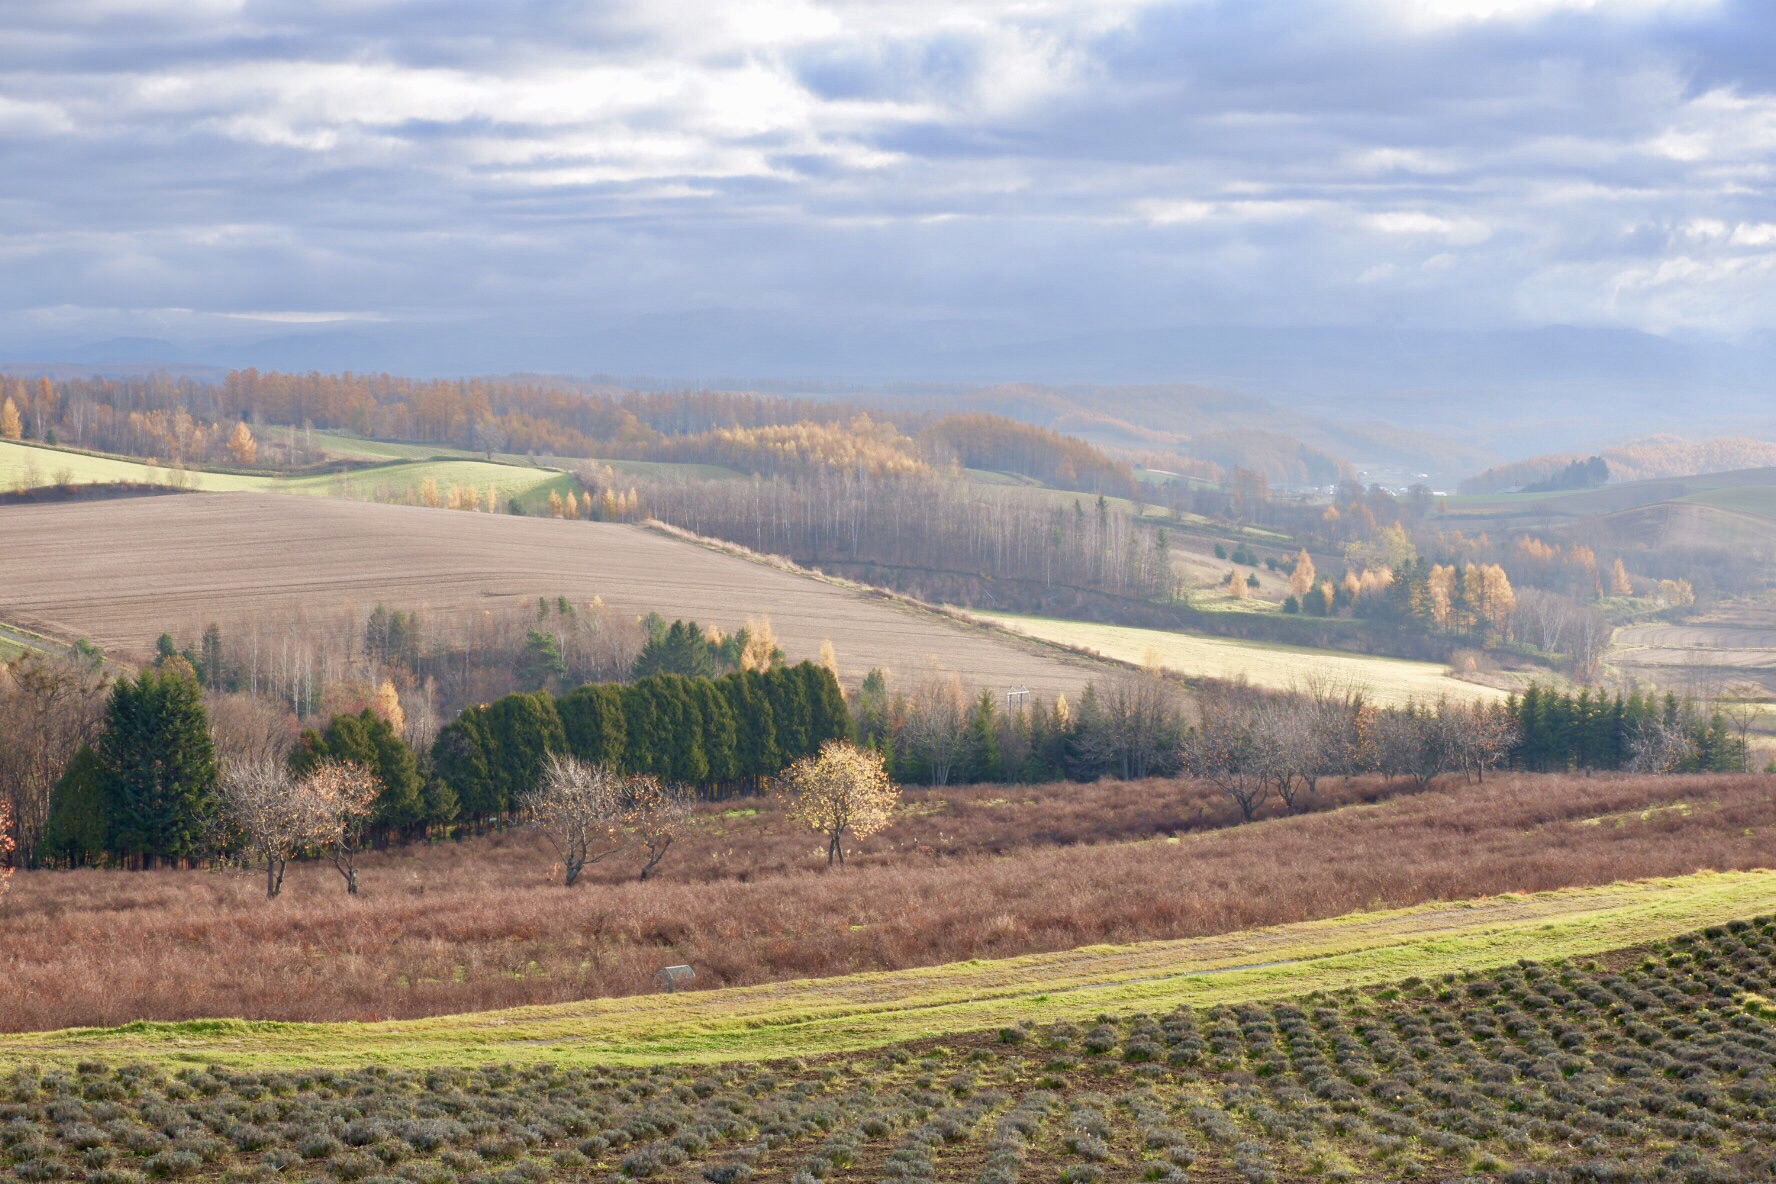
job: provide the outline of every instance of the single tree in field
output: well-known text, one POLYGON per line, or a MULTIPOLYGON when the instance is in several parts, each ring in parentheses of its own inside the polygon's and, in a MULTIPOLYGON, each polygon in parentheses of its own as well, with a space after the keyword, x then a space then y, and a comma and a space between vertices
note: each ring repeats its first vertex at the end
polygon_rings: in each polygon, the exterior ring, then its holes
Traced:
POLYGON ((366 767, 349 761, 324 760, 310 769, 299 781, 300 790, 317 819, 315 840, 326 852, 345 882, 348 894, 355 895, 360 891, 355 857, 363 850, 378 799, 386 789, 379 778, 366 767))
POLYGON ((300 849, 325 840, 327 820, 304 782, 292 776, 284 762, 270 759, 246 759, 227 762, 218 783, 224 819, 242 846, 265 869, 267 898, 279 896, 288 862, 300 849))
POLYGON ((828 836, 827 863, 844 863, 843 837, 848 833, 864 838, 885 828, 891 822, 893 809, 899 798, 899 789, 888 776, 881 753, 859 749, 847 741, 828 741, 817 754, 794 762, 784 774, 783 785, 791 800, 790 819, 828 836))
POLYGON ((682 789, 650 776, 629 777, 627 789, 629 825, 645 859, 638 878, 645 881, 664 858, 690 816, 691 799, 682 789))
POLYGON ((586 866, 629 848, 635 841, 629 829, 631 803, 629 797, 631 779, 604 766, 589 764, 572 757, 552 754, 546 759, 539 782, 519 800, 523 819, 541 831, 556 850, 562 862, 565 886, 574 886, 586 866))
POLYGON ((237 424, 227 442, 226 446, 238 464, 248 467, 257 461, 258 444, 247 424, 243 421, 237 424))

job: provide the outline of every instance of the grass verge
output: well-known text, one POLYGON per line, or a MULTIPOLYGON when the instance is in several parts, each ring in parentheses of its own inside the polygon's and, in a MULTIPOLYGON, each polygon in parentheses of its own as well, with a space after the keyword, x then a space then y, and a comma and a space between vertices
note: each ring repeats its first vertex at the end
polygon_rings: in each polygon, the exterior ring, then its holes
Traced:
POLYGON ((213 1020, 0 1036, 0 1066, 102 1057, 166 1064, 213 1064, 246 1069, 374 1063, 412 1067, 497 1061, 632 1064, 759 1060, 872 1048, 934 1036, 992 1029, 1022 1021, 1079 1020, 1107 1010, 1161 1010, 1283 998, 1452 972, 1490 969, 1523 959, 1554 960, 1640 945, 1729 920, 1776 912, 1776 871, 1712 873, 1371 913, 1206 938, 1095 947, 1009 959, 676 995, 634 997, 385 1023, 306 1024, 213 1020))

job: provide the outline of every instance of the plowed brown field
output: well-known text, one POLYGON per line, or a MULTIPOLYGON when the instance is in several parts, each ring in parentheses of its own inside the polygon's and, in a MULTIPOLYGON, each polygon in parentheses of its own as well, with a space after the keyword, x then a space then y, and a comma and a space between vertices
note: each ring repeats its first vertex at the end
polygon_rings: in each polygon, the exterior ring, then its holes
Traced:
POLYGON ((185 636, 206 624, 291 612, 337 617, 342 606, 367 612, 378 602, 451 618, 563 594, 582 604, 597 595, 620 613, 656 612, 733 630, 751 617, 768 616, 791 660, 818 657, 822 641, 831 639, 847 682, 879 665, 913 677, 932 659, 973 685, 1074 693, 1104 668, 1037 645, 959 624, 901 604, 626 525, 549 520, 259 493, 196 493, 109 501, 0 506, 0 620, 68 638, 85 637, 115 656, 148 656, 163 629, 185 636))

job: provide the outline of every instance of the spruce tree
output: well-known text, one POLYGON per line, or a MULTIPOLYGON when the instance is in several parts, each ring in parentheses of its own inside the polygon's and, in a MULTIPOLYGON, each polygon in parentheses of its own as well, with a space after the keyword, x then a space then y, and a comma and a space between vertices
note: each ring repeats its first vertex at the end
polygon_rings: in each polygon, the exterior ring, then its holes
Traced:
POLYGON ((830 740, 849 739, 852 729, 850 711, 836 677, 830 668, 815 662, 804 662, 793 668, 800 674, 804 698, 808 705, 807 744, 812 751, 830 740))
POLYGON ((701 721, 701 746, 706 764, 705 781, 714 784, 730 782, 739 777, 738 758, 738 725, 731 704, 712 679, 694 680, 690 687, 701 721))
POLYGON ((113 820, 112 848, 125 859, 146 864, 158 860, 191 860, 205 852, 213 835, 218 770, 199 685, 178 668, 144 670, 136 679, 123 678, 114 686, 98 751, 106 807, 113 820))
POLYGON ((812 754, 819 745, 809 743, 809 708, 803 678, 795 667, 779 667, 762 674, 761 685, 772 710, 778 759, 786 763, 812 754))

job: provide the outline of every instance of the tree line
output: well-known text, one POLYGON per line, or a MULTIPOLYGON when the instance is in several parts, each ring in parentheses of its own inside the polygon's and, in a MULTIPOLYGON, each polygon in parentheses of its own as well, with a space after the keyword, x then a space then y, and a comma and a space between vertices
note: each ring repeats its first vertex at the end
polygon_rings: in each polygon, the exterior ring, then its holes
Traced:
POLYGON ((390 720, 370 707, 303 731, 292 749, 227 760, 217 751, 202 689, 185 662, 173 662, 122 678, 110 687, 90 743, 80 745, 48 792, 44 822, 29 851, 33 861, 74 865, 107 862, 134 868, 182 864, 228 854, 242 841, 228 824, 246 806, 230 799, 229 767, 259 769, 236 780, 254 783, 260 810, 274 797, 297 835, 317 816, 315 779, 335 778, 339 768, 363 771, 373 788, 357 814, 336 808, 330 817, 351 819, 365 842, 384 843, 453 826, 494 824, 512 817, 552 756, 559 755, 706 793, 749 788, 850 732, 849 710, 831 670, 813 663, 736 672, 717 678, 661 673, 621 685, 591 684, 559 696, 547 692, 519 693, 469 708, 440 732, 427 754, 417 753, 390 720), (282 783, 266 771, 270 765, 285 771, 282 783))

